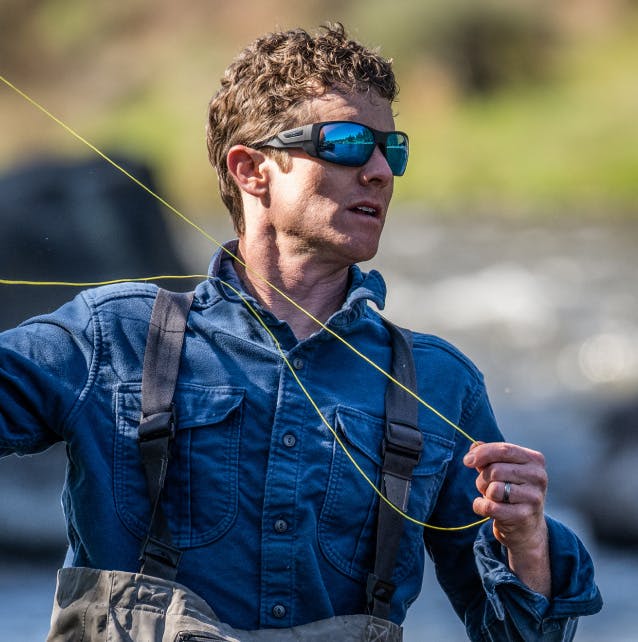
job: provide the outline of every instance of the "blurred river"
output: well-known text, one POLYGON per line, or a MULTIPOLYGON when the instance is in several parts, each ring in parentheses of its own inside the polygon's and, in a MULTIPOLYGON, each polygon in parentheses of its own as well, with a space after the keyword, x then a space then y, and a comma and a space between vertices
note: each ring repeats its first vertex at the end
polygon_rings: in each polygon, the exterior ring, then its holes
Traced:
MULTIPOLYGON (((593 553, 605 605, 601 614, 581 621, 577 641, 636 642, 638 628, 633 613, 638 575, 638 550, 635 544, 620 550, 596 540, 591 518, 604 509, 622 517, 614 527, 638 520, 636 504, 625 505, 619 488, 606 489, 604 506, 600 499, 600 463, 606 440, 599 427, 607 411, 622 403, 638 399, 638 291, 636 280, 638 264, 638 223, 627 222, 608 224, 570 221, 507 222, 486 220, 442 221, 420 213, 405 212, 389 218, 379 255, 373 263, 385 276, 389 292, 385 315, 400 324, 446 337, 472 358, 485 374, 496 414, 508 439, 545 452, 550 478, 548 510, 577 530, 593 553)), ((4 489, 0 501, 0 558, 0 639, 44 640, 55 582, 54 570, 64 557, 60 539, 62 525, 58 499, 63 453, 61 449, 50 459, 57 462, 55 474, 37 469, 37 460, 21 462, 11 458, 0 463, 0 481, 4 489)), ((405 642, 464 640, 464 631, 428 569, 422 595, 413 606, 405 626, 405 642)), ((187 235, 182 242, 184 256, 198 272, 206 265, 210 247, 187 235)), ((220 240, 230 237, 230 229, 223 223, 211 232, 220 240)), ((626 483, 635 495, 638 459, 633 460, 634 477, 626 483)), ((614 468, 615 460, 607 460, 606 469, 614 468)))

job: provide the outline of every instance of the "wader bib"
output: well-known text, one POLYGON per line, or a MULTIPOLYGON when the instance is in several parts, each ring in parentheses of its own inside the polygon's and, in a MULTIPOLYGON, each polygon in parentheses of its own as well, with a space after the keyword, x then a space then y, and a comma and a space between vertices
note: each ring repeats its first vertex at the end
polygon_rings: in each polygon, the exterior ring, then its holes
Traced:
MULTIPOLYGON (((142 416, 138 431, 138 440, 151 503, 151 517, 148 533, 142 546, 140 573, 86 568, 64 568, 59 571, 48 642, 285 642, 334 640, 338 642, 402 642, 402 627, 387 620, 395 587, 391 581, 403 528, 403 518, 381 500, 379 507, 375 567, 368 577, 366 589, 369 613, 334 617, 286 629, 239 630, 221 622, 207 602, 186 587, 174 581, 182 553, 172 545, 171 533, 160 501, 168 465, 170 441, 175 438, 175 418, 172 404, 186 324, 193 293, 173 293, 159 289, 150 321, 142 375, 142 416)), ((417 401, 399 386, 389 383, 386 390, 386 428, 383 446, 382 489, 389 501, 405 511, 408 503, 412 472, 420 457, 423 437, 417 427, 417 401)), ((392 376, 411 391, 416 386, 411 333, 386 322, 392 338, 392 376)))

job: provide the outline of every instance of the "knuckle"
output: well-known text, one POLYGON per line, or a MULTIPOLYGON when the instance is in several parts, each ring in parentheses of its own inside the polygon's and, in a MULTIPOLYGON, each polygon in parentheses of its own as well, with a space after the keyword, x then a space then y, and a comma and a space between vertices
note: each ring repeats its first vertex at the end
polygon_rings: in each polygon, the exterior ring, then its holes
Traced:
POLYGON ((479 497, 474 500, 472 505, 473 511, 477 514, 481 516, 485 516, 489 513, 485 509, 486 501, 481 497, 479 497))
POLYGON ((500 481, 504 475, 505 469, 503 465, 499 463, 494 463, 485 471, 488 473, 489 479, 492 482, 496 481, 500 481))
POLYGON ((544 501, 543 494, 536 494, 530 502, 530 505, 533 509, 535 513, 539 512, 544 506, 544 501))
POLYGON ((547 489, 548 483, 548 475, 544 469, 538 469, 533 475, 530 481, 535 486, 539 488, 543 492, 547 489))
POLYGON ((500 460, 504 460, 508 458, 511 454, 512 450, 512 445, 505 442, 502 442, 497 445, 497 452, 499 456, 500 460))
POLYGON ((492 500, 496 500, 498 497, 498 484, 491 482, 487 487, 485 493, 486 497, 487 497, 492 500))
POLYGON ((537 451, 533 451, 534 453, 535 458, 539 465, 543 467, 544 468, 546 464, 545 456, 541 452, 537 451))
POLYGON ((489 484, 490 482, 494 481, 494 464, 487 466, 482 472, 483 479, 489 484))
POLYGON ((543 491, 544 494, 547 489, 548 485, 548 478, 547 474, 545 474, 541 476, 540 485, 543 491))

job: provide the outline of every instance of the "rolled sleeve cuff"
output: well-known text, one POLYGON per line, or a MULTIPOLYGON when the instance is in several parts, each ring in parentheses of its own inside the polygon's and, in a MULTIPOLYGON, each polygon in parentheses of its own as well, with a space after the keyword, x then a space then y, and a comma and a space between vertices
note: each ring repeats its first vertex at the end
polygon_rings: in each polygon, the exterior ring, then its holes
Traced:
POLYGON ((594 570, 591 557, 578 537, 569 528, 546 516, 549 534, 550 558, 552 577, 552 596, 551 600, 529 588, 509 569, 506 550, 494 537, 491 523, 485 524, 481 529, 474 545, 475 560, 487 598, 497 619, 502 621, 511 618, 520 630, 534 628, 540 636, 552 629, 560 629, 569 625, 569 621, 581 616, 598 612, 602 606, 602 598, 594 580, 594 570))

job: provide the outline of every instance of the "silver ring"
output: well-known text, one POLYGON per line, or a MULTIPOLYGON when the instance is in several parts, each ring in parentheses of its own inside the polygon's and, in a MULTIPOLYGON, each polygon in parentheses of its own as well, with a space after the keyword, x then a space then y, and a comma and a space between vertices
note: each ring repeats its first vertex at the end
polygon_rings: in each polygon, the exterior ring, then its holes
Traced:
POLYGON ((507 481, 504 484, 504 491, 502 501, 502 503, 510 503, 511 482, 507 481))

